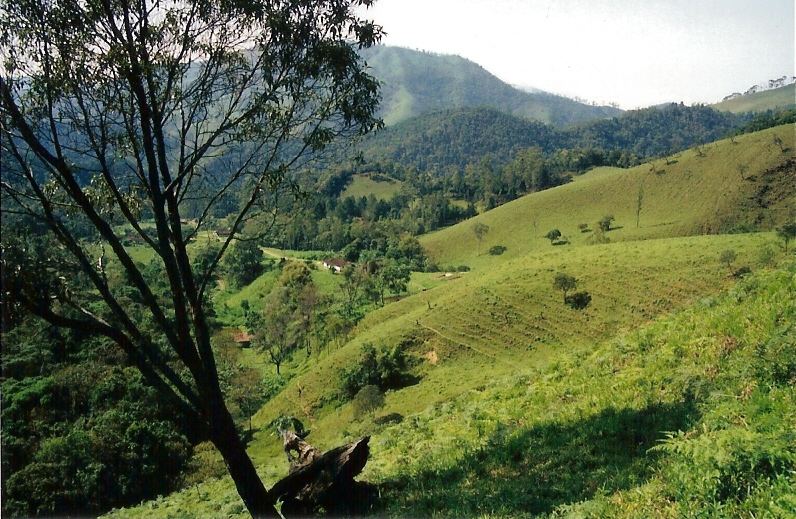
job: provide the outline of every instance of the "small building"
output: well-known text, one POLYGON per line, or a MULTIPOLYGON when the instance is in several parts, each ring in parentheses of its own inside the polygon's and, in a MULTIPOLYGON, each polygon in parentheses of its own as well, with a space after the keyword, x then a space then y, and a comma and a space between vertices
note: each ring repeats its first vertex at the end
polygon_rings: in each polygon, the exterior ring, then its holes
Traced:
POLYGON ((251 346, 251 343, 254 337, 250 334, 241 330, 239 330, 233 333, 233 341, 243 348, 247 348, 251 346))
POLYGON ((333 259, 325 259, 322 263, 325 268, 334 272, 332 273, 341 273, 344 268, 351 264, 350 262, 340 258, 335 258, 333 259))

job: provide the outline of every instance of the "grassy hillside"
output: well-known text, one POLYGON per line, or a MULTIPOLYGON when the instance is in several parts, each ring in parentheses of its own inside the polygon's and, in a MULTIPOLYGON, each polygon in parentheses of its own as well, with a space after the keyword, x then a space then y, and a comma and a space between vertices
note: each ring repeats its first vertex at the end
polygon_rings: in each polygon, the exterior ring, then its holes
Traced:
POLYGON ((717 232, 757 225, 767 228, 796 212, 796 166, 793 162, 794 134, 789 125, 737 137, 736 144, 726 140, 702 147, 700 152, 689 150, 667 160, 663 159, 630 169, 598 168, 562 186, 526 196, 459 224, 425 236, 420 240, 435 260, 442 265, 466 263, 472 267, 490 263, 492 259, 484 253, 490 246, 499 244, 507 247, 504 257, 517 257, 533 251, 549 251, 552 247, 544 234, 557 227, 568 239, 573 247, 592 241, 593 232, 581 233, 577 226, 585 222, 593 230, 598 220, 609 213, 615 216, 614 229, 605 234, 612 242, 717 232), (491 228, 479 249, 473 230, 474 222, 485 223, 491 228), (775 134, 791 149, 783 154, 772 144, 775 134), (636 227, 636 210, 639 189, 643 189, 642 211, 636 227), (744 169, 742 181, 739 168, 744 169))
POLYGON ((564 125, 613 116, 619 114, 621 110, 605 106, 591 106, 563 97, 545 93, 530 93, 519 90, 503 82, 475 63, 457 56, 441 55, 395 47, 379 46, 362 51, 363 57, 371 68, 373 75, 382 82, 382 103, 381 114, 388 126, 428 112, 457 108, 491 107, 521 117, 558 125, 564 125))
POLYGON ((401 186, 401 182, 397 180, 381 176, 375 177, 371 175, 354 174, 351 182, 341 194, 340 198, 351 197, 367 197, 371 194, 380 199, 388 200, 400 191, 401 186))
MULTIPOLYGON (((267 425, 280 414, 296 415, 313 431, 308 440, 323 450, 364 434, 373 434, 372 455, 363 479, 379 483, 387 515, 510 516, 553 513, 574 516, 678 517, 704 511, 717 518, 767 506, 772 518, 787 508, 796 456, 787 435, 794 427, 793 357, 795 271, 758 274, 723 297, 712 297, 739 282, 732 272, 744 265, 756 272, 780 253, 772 233, 690 235, 753 223, 768 226, 788 215, 795 207, 792 158, 772 145, 774 133, 785 139, 790 128, 779 127, 684 153, 679 157, 629 170, 597 170, 554 190, 537 193, 483 214, 470 221, 423 238, 424 244, 441 264, 469 264, 473 271, 462 273, 429 273, 414 277, 414 294, 368 314, 348 340, 304 361, 296 377, 254 417, 256 432, 248 449, 268 485, 288 472, 281 445, 267 425), (367 342, 379 348, 397 346, 409 353, 414 384, 388 392, 379 416, 398 412, 405 419, 398 425, 375 425, 371 417, 357 419, 342 393, 341 373, 357 362, 367 342), (556 271, 572 274, 592 301, 582 311, 568 307, 552 284, 556 271), (615 228, 607 233, 610 243, 592 245, 576 225, 594 222, 608 211, 616 215, 615 228), (570 245, 553 246, 541 236, 554 225, 570 237, 570 245), (634 226, 639 179, 645 180, 640 226, 634 226), (475 220, 492 227, 480 246, 471 230, 475 220), (728 268, 718 259, 723 251, 734 250, 738 256, 728 268), (489 245, 508 246, 502 256, 485 254, 489 245), (743 181, 734 165, 746 164, 743 181), (665 431, 683 430, 666 441, 665 431)), ((177 494, 112 514, 117 517, 243 517, 244 510, 229 478, 207 480, 177 494)))
POLYGON ((758 112, 796 106, 796 84, 791 84, 783 87, 741 96, 712 105, 714 109, 735 113, 754 112, 758 112))
POLYGON ((556 363, 541 369, 525 371, 426 410, 403 423, 380 432, 372 443, 377 452, 364 477, 381 484, 389 515, 463 517, 486 516, 526 517, 549 513, 559 517, 792 517, 796 512, 796 441, 796 388, 793 384, 796 371, 796 267, 789 270, 767 273, 745 281, 722 297, 705 299, 691 309, 578 353, 561 353, 556 363))

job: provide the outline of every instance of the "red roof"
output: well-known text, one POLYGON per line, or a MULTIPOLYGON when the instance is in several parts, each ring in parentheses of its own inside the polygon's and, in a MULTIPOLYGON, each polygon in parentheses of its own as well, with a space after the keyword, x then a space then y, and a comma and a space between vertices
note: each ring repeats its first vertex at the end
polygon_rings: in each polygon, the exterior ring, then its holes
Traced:
POLYGON ((251 342, 254 337, 254 336, 242 331, 238 331, 233 334, 233 339, 236 343, 251 342))

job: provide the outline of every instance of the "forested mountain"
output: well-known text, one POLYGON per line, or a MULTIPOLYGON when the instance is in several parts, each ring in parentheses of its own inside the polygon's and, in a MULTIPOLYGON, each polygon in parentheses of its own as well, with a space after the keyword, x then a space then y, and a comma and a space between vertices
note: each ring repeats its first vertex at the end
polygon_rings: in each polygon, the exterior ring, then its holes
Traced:
POLYGON ((671 104, 660 107, 631 111, 607 120, 594 121, 567 129, 559 129, 541 123, 528 121, 488 108, 450 110, 427 114, 389 127, 367 138, 362 144, 363 155, 369 160, 389 160, 413 166, 420 170, 443 169, 450 166, 463 167, 488 155, 499 165, 511 161, 517 150, 536 146, 546 153, 566 149, 599 150, 625 156, 616 164, 625 166, 635 164, 640 159, 674 153, 697 144, 702 144, 724 137, 737 130, 748 121, 748 117, 720 112, 704 106, 685 106, 681 104, 671 104))
POLYGON ((448 166, 464 167, 468 163, 476 162, 486 155, 491 155, 497 162, 508 162, 517 150, 533 146, 537 146, 548 152, 560 147, 565 134, 549 125, 521 119, 490 108, 466 108, 426 114, 387 128, 368 138, 361 146, 366 159, 390 160, 422 170, 448 166))
POLYGON ((568 98, 547 93, 530 93, 515 88, 503 82, 477 64, 458 56, 436 54, 389 46, 376 46, 361 53, 374 74, 382 83, 382 101, 381 114, 387 124, 392 125, 425 113, 458 108, 490 107, 520 117, 560 126, 620 115, 621 110, 606 106, 590 106, 568 98))

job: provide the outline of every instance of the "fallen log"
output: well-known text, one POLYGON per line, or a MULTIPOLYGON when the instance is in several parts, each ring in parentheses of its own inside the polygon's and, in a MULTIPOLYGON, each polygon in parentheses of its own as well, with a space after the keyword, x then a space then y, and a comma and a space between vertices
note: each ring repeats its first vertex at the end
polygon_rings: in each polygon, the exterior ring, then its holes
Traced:
POLYGON ((369 491, 368 485, 356 482, 354 478, 360 474, 367 462, 369 454, 369 435, 356 441, 330 450, 322 454, 293 432, 280 431, 291 466, 290 474, 275 484, 269 492, 273 498, 283 501, 281 512, 287 517, 308 515, 323 511, 332 514, 349 514, 358 510, 367 499, 369 491), (290 451, 298 451, 298 457, 292 457, 290 451))

